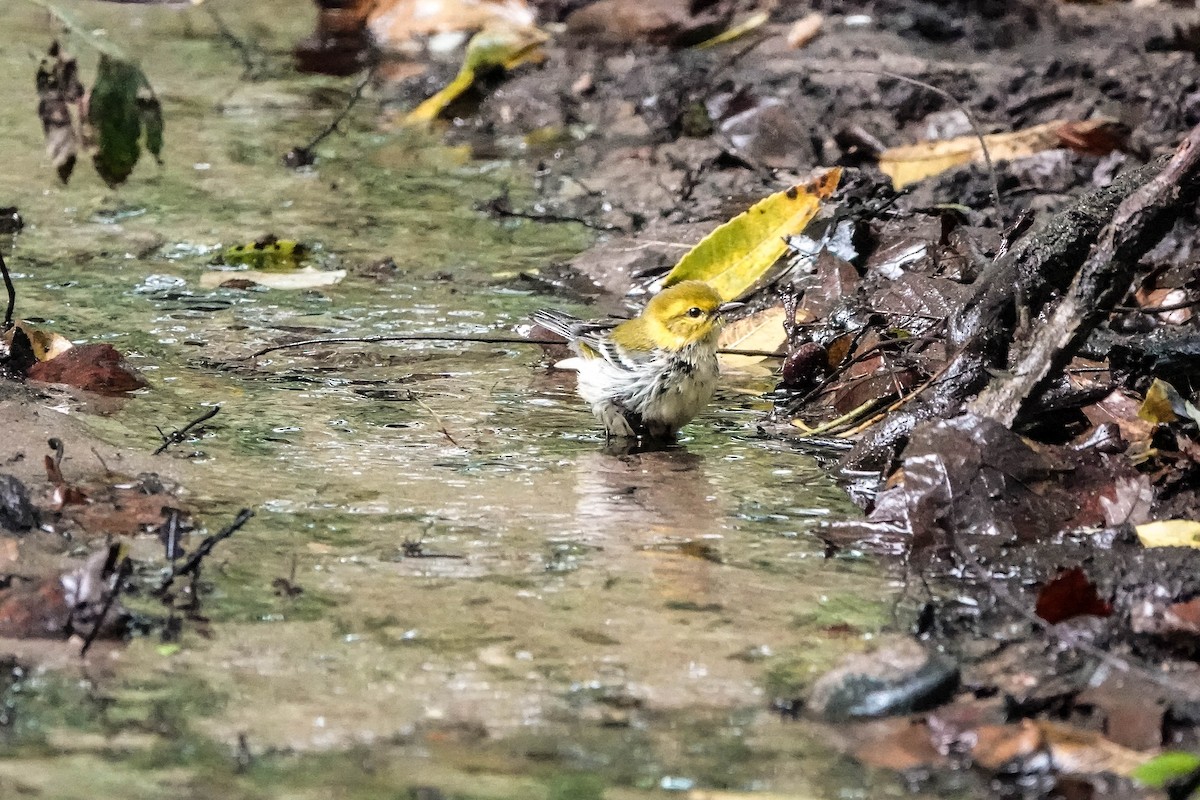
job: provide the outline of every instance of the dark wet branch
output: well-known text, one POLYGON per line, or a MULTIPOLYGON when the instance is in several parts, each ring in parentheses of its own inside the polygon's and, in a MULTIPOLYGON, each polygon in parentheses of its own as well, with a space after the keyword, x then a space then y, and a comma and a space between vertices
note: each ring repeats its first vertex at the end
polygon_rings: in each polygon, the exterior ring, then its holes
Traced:
POLYGON ((126 580, 132 571, 132 561, 128 556, 124 556, 118 564, 112 586, 105 594, 95 623, 83 642, 80 652, 80 658, 85 656, 103 628, 107 617, 122 590, 126 580))
POLYGON ((215 405, 196 418, 189 422, 184 427, 165 435, 160 427, 155 426, 162 440, 162 444, 154 451, 153 455, 159 455, 172 445, 182 443, 190 431, 216 416, 220 409, 220 405, 215 405))
POLYGON ((982 391, 991 378, 993 370, 1003 368, 1016 321, 1018 304, 1034 319, 1056 293, 1066 289, 1120 203, 1157 175, 1165 165, 1165 159, 1121 174, 1108 186, 1084 196, 1010 247, 977 281, 972 295, 964 305, 963 310, 948 320, 949 342, 960 348, 935 382, 905 408, 889 415, 885 421, 867 433, 842 461, 844 470, 878 469, 889 462, 918 423, 955 414, 967 400, 982 391))
POLYGON ((356 85, 347 102, 331 122, 310 141, 305 145, 294 148, 286 153, 282 159, 284 165, 293 169, 312 165, 315 161, 314 149, 329 136, 338 131, 341 124, 357 104, 374 75, 373 68, 368 70, 356 85))
POLYGON ((7 303, 2 325, 0 325, 0 332, 6 332, 12 328, 16 299, 15 287, 13 283, 9 272, 7 266, 4 261, 2 253, 0 253, 0 276, 2 276, 7 296, 7 303))
POLYGON ((616 231, 625 233, 625 228, 607 223, 598 223, 580 216, 561 214, 550 212, 533 212, 514 209, 506 192, 486 202, 477 204, 476 209, 485 213, 494 218, 512 218, 551 223, 576 223, 591 229, 606 232, 616 231))
POLYGON ((235 519, 227 526, 217 533, 206 537, 183 563, 173 568, 170 574, 153 593, 158 596, 163 595, 174 583, 175 579, 181 576, 190 574, 195 575, 199 570, 203 561, 220 542, 236 533, 254 514, 253 510, 246 508, 240 511, 235 519))
POLYGON ((1136 274, 1139 259, 1167 233, 1181 210, 1192 203, 1200 191, 1200 126, 1194 128, 1162 171, 1123 200, 1073 281, 1069 293, 1053 311, 1049 319, 1018 344, 1010 374, 993 380, 972 405, 972 410, 1011 426, 1039 385, 1052 370, 1063 368, 1099 323, 1129 291, 1136 274))

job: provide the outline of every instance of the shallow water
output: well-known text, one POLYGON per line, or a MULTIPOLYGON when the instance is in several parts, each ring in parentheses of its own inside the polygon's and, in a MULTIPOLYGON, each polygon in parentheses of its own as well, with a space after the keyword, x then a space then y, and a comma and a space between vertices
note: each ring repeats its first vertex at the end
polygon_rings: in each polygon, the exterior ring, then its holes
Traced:
MULTIPOLYGON (((579 226, 491 221, 474 207, 508 187, 519 201, 532 181, 524 164, 474 161, 425 137, 381 128, 369 100, 318 151, 318 168, 297 174, 280 167, 280 155, 321 129, 344 100, 350 82, 290 74, 286 51, 312 25, 307 4, 278 0, 221 7, 230 26, 264 46, 278 75, 258 82, 241 81, 239 62, 201 11, 64 2, 78 18, 139 55, 166 106, 166 166, 143 162, 120 190, 108 190, 82 162, 70 187, 60 187, 44 157, 32 88, 36 57, 55 32, 43 11, 11 0, 0 47, 0 124, 11 152, 0 168, 0 205, 17 204, 28 223, 8 260, 18 274, 19 312, 80 341, 112 341, 154 384, 119 408, 87 416, 88 425, 109 441, 149 451, 159 442, 153 426, 178 427, 207 404, 223 405, 209 435, 161 457, 191 461, 186 489, 212 530, 244 504, 259 510, 253 522, 221 547, 204 608, 212 635, 187 630, 179 648, 140 638, 114 657, 110 675, 81 681, 51 672, 25 682, 0 781, 60 798, 88 787, 89 797, 381 797, 424 785, 452 797, 636 798, 700 788, 848 797, 900 792, 834 756, 821 730, 771 715, 769 698, 791 693, 845 650, 859 647, 887 620, 892 589, 871 563, 853 558, 827 560, 813 527, 825 516, 852 513, 843 495, 814 460, 755 434, 769 378, 732 375, 677 449, 631 456, 610 455, 564 377, 538 347, 425 342, 283 351, 249 362, 234 359, 290 336, 506 332, 537 307, 564 301, 535 293, 518 275, 567 259, 591 241, 579 226), (316 266, 352 270, 336 287, 308 292, 203 289, 198 282, 217 252, 267 233, 308 243, 316 266), (380 283, 354 270, 389 255, 400 267, 396 280, 380 283), (294 598, 277 595, 272 582, 282 576, 304 590, 294 598)), ((76 45, 87 75, 93 58, 76 45)))

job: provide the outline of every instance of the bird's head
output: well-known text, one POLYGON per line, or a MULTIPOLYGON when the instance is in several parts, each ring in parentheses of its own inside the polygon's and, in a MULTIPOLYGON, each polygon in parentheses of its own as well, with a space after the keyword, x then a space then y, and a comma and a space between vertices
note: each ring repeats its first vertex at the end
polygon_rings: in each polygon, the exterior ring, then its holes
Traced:
POLYGON ((669 350, 678 350, 695 343, 711 340, 715 347, 715 338, 723 322, 722 313, 741 305, 740 303, 724 303, 715 290, 706 283, 695 280, 686 280, 668 287, 651 299, 642 313, 640 318, 645 322, 644 331, 657 347, 669 350))

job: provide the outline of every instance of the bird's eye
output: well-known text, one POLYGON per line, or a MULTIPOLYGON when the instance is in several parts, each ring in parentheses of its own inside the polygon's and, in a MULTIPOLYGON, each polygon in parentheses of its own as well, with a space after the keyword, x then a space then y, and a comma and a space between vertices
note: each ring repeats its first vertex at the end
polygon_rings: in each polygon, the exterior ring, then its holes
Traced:
POLYGON ((703 312, 701 308, 697 307, 691 307, 687 312, 687 316, 694 318, 698 318, 702 316, 703 312))

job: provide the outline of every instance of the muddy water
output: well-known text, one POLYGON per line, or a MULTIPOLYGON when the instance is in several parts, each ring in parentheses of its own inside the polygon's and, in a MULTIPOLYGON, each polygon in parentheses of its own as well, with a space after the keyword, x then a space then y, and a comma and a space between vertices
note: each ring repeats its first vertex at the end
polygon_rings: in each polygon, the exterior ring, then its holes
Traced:
MULTIPOLYGON (((531 180, 524 164, 475 161, 415 134, 383 129, 370 102, 318 150, 318 168, 293 174, 278 159, 321 128, 344 100, 347 82, 293 75, 284 53, 311 26, 307 5, 281 0, 221 7, 230 26, 263 47, 273 74, 249 83, 202 11, 64 3, 85 26, 139 54, 166 107, 166 165, 140 164, 126 187, 109 191, 83 163, 69 188, 58 187, 42 154, 31 83, 36 57, 55 32, 43 11, 9 0, 0 50, 0 123, 9 151, 0 169, 0 205, 18 204, 28 223, 9 259, 19 276, 20 312, 78 340, 113 342, 154 384, 122 406, 91 409, 86 424, 106 440, 145 451, 157 445, 156 425, 177 427, 209 403, 223 406, 210 434, 161 458, 186 461, 187 495, 214 529, 243 504, 259 510, 253 522, 223 547, 207 574, 209 629, 188 628, 179 647, 143 637, 108 657, 101 675, 46 671, 22 683, 0 785, 62 797, 275 797, 392 797, 425 785, 428 797, 565 798, 667 796, 695 788, 762 790, 790 796, 878 796, 897 789, 840 761, 813 726, 776 719, 767 709, 771 696, 791 694, 838 654, 861 645, 887 620, 892 589, 869 562, 824 559, 815 522, 851 509, 814 460, 754 435, 769 377, 730 374, 712 408, 673 451, 624 456, 607 452, 588 415, 537 347, 424 342, 286 351, 248 362, 234 359, 288 336, 509 331, 539 305, 562 302, 538 294, 519 278, 589 245, 581 228, 488 220, 473 207, 509 187, 518 201, 531 180), (218 251, 268 233, 309 243, 315 267, 351 270, 342 284, 318 291, 203 289, 199 280, 218 251), (395 278, 379 283, 360 268, 387 255, 397 262, 395 278)), ((76 45, 88 75, 93 57, 76 45)))

